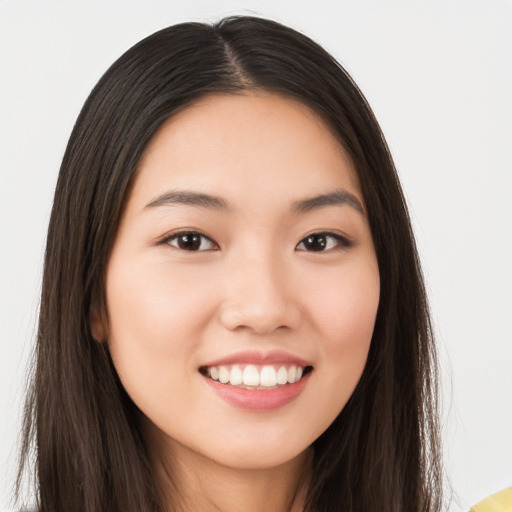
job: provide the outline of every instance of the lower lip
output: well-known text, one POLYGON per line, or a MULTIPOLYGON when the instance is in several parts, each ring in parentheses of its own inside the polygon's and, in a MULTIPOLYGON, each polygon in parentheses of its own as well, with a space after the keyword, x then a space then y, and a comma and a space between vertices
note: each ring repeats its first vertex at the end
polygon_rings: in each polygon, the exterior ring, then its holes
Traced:
POLYGON ((203 377, 208 385, 223 399, 235 407, 256 412, 262 412, 276 410, 288 404, 297 398, 304 389, 310 377, 311 373, 309 373, 296 383, 286 385, 282 387, 268 390, 244 389, 226 384, 222 384, 208 377, 203 377))

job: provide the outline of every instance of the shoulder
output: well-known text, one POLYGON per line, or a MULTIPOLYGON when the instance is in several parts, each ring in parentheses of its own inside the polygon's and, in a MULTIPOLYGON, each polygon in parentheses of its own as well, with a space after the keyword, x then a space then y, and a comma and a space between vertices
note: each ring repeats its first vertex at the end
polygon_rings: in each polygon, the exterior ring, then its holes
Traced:
POLYGON ((492 495, 480 502, 473 506, 470 510, 470 512, 512 512, 512 486, 492 495))

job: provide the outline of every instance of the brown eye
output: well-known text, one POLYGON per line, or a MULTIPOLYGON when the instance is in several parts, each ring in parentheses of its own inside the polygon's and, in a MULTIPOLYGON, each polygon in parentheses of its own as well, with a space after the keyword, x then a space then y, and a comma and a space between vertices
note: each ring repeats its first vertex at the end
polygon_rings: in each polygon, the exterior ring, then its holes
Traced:
POLYGON ((297 249, 301 250, 317 252, 324 252, 334 248, 348 248, 353 244, 346 238, 334 233, 315 233, 306 237, 298 244, 297 249))
POLYGON ((212 240, 198 232, 183 232, 174 235, 166 239, 165 243, 182 250, 194 252, 209 250, 213 250, 216 246, 212 240))

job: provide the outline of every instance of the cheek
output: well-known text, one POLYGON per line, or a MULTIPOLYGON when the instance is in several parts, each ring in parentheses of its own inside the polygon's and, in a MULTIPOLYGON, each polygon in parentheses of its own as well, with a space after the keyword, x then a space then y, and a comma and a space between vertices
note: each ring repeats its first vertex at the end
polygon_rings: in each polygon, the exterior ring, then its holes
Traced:
POLYGON ((166 264, 149 262, 140 266, 132 265, 128 258, 115 260, 108 274, 106 287, 109 321, 109 347, 116 370, 126 390, 136 404, 144 411, 158 410, 162 403, 175 400, 187 393, 186 385, 188 378, 196 372, 195 354, 200 343, 204 324, 208 322, 209 309, 204 298, 209 296, 203 287, 198 287, 194 273, 170 272, 166 264))
POLYGON ((123 340, 123 344, 138 344, 147 351, 162 355, 176 351, 180 352, 185 348, 190 349, 190 333, 201 329, 208 316, 208 305, 205 299, 208 295, 204 286, 198 286, 197 276, 192 272, 169 272, 164 263, 148 264, 137 267, 123 268, 119 265, 112 267, 116 269, 107 276, 107 298, 110 326, 110 337, 123 340), (201 315, 196 314, 200 311, 201 315))
POLYGON ((130 265, 129 258, 113 260, 107 276, 106 290, 109 320, 109 330, 108 341, 113 361, 124 388, 139 408, 150 417, 160 418, 163 403, 172 403, 174 408, 185 408, 187 404, 180 403, 180 397, 187 396, 187 383, 190 376, 196 372, 195 353, 201 341, 200 333, 208 317, 205 300, 204 288, 198 287, 192 273, 169 272, 167 264, 148 262, 143 265, 130 265))
POLYGON ((310 300, 313 322, 320 337, 321 353, 327 378, 332 382, 345 387, 355 388, 365 366, 373 332, 379 302, 380 290, 380 281, 376 264, 365 266, 352 266, 348 272, 341 271, 338 278, 325 280, 322 293, 312 294, 310 300))
POLYGON ((376 265, 341 270, 340 275, 325 280, 321 293, 317 293, 311 296, 311 305, 315 312, 316 324, 325 334, 325 339, 337 345, 341 343, 351 345, 371 338, 378 306, 380 293, 380 280, 376 265))

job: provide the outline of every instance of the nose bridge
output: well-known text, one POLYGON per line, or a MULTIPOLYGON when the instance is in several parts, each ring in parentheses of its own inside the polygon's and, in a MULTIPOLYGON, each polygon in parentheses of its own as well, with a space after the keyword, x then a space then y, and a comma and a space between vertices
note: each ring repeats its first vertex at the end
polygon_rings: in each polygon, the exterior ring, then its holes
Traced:
POLYGON ((283 256, 278 254, 278 251, 268 247, 263 250, 260 245, 259 250, 241 250, 239 254, 234 255, 230 262, 223 304, 222 319, 225 326, 231 330, 244 327, 260 334, 268 333, 281 327, 295 327, 298 320, 298 306, 292 290, 291 273, 283 256))

